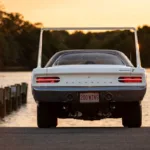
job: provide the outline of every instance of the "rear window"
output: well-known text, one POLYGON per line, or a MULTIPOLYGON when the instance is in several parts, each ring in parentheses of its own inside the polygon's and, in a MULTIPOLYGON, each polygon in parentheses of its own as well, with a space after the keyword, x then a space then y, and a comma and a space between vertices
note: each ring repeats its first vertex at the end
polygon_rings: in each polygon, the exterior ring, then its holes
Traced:
POLYGON ((62 55, 54 62, 53 66, 64 65, 79 65, 83 64, 81 65, 95 64, 110 65, 110 64, 113 65, 124 65, 124 63, 121 59, 121 58, 117 56, 112 54, 102 53, 69 53, 71 54, 66 54, 62 55))

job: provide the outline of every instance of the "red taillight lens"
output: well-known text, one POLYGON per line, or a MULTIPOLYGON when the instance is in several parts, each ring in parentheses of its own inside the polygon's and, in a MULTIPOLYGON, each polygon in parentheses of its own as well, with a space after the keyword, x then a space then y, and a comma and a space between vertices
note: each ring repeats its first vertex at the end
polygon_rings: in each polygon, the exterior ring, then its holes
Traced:
POLYGON ((119 82, 128 83, 141 83, 142 81, 142 77, 119 77, 118 80, 119 82))
POLYGON ((37 83, 58 83, 60 80, 60 78, 58 77, 37 77, 36 80, 37 83))

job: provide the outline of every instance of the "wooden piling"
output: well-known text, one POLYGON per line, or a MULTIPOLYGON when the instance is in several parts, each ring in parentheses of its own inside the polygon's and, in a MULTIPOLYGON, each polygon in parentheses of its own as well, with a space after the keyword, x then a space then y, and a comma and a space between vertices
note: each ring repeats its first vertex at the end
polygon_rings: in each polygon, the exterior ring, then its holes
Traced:
POLYGON ((5 87, 4 90, 5 95, 4 93, 4 99, 6 103, 6 114, 10 114, 12 111, 12 105, 11 92, 11 88, 9 87, 5 87))
POLYGON ((20 84, 15 84, 16 86, 17 92, 16 90, 16 95, 18 106, 18 108, 20 108, 22 104, 21 99, 21 88, 20 84))
POLYGON ((10 86, 8 86, 4 88, 0 88, 0 118, 4 118, 7 114, 9 114, 14 110, 16 111, 18 108, 22 106, 22 105, 27 103, 27 97, 28 85, 27 83, 23 83, 20 85, 21 84, 17 84, 10 86))
POLYGON ((21 91, 22 103, 25 104, 27 103, 27 98, 28 84, 26 83, 22 83, 21 86, 21 91))
POLYGON ((4 97, 4 89, 2 88, 0 88, 0 118, 4 118, 6 115, 6 105, 4 97))
POLYGON ((12 109, 16 111, 18 108, 17 94, 17 89, 16 85, 12 85, 11 88, 11 95, 12 105, 12 109))

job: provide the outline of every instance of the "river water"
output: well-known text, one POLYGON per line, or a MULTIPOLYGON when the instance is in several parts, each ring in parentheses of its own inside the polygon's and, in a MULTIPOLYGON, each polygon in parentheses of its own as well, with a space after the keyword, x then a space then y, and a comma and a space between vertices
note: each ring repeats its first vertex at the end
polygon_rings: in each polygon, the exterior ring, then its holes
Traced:
MULTIPOLYGON (((1 73, 0 74, 0 86, 7 86, 11 85, 15 83, 27 82, 29 84, 28 95, 28 102, 25 106, 21 107, 18 111, 14 112, 10 115, 4 118, 4 120, 0 120, 0 127, 37 127, 36 121, 36 104, 32 96, 31 91, 31 72, 3 72, 1 73)), ((59 119, 58 123, 58 127, 118 127, 122 126, 121 119, 105 119, 97 121, 86 121, 71 119, 59 119)), ((143 109, 143 121, 142 126, 150 126, 150 69, 147 69, 147 80, 148 84, 147 86, 147 90, 146 94, 142 103, 143 109)))

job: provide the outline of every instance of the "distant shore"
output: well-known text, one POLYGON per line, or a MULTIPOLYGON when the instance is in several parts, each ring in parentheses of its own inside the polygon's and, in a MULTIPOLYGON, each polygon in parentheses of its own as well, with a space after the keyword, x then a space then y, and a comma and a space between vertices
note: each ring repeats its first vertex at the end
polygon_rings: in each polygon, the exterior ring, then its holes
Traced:
POLYGON ((2 69, 0 69, 1 72, 11 72, 14 71, 12 72, 17 71, 30 71, 33 70, 28 68, 28 67, 17 66, 13 67, 12 66, 10 67, 5 67, 2 69))

